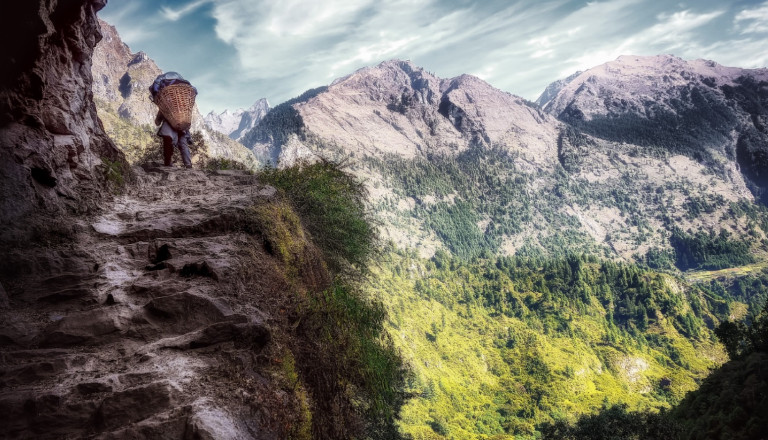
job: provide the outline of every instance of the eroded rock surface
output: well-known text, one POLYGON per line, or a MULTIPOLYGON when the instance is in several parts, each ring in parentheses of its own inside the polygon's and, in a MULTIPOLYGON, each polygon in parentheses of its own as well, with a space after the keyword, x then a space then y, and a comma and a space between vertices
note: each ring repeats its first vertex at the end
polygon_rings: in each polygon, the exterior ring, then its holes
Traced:
POLYGON ((270 339, 270 332, 254 300, 237 281, 248 237, 233 226, 244 209, 274 196, 274 189, 259 185, 253 176, 234 172, 220 174, 178 169, 136 169, 138 182, 97 217, 74 219, 78 232, 74 242, 56 247, 35 247, 14 250, 9 257, 12 262, 0 275, 0 281, 7 291, 8 305, 0 309, 0 418, 0 438, 280 438, 280 428, 272 427, 258 405, 247 403, 233 391, 245 389, 240 382, 246 378, 264 393, 255 398, 267 399, 274 391, 262 376, 257 358, 270 339))
POLYGON ((95 45, 102 38, 95 13, 106 4, 106 0, 77 0, 62 2, 30 1, 5 3, 0 26, 3 41, 13 42, 2 51, 0 62, 3 66, 0 76, 0 241, 25 241, 37 231, 50 227, 51 218, 62 213, 91 211, 103 199, 107 169, 123 161, 123 156, 105 134, 97 117, 91 90, 91 56, 95 45))

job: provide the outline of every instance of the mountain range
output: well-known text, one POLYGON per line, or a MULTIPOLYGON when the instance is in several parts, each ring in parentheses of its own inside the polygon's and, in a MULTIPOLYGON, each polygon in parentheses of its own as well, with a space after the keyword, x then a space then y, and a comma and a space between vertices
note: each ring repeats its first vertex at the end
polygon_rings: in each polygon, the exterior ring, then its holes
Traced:
POLYGON ((270 108, 268 101, 263 97, 255 102, 252 106, 247 109, 238 109, 232 112, 225 110, 221 113, 217 114, 212 111, 204 117, 205 123, 211 128, 230 137, 235 140, 240 140, 244 134, 254 128, 263 117, 269 112, 270 108))
POLYGON ((732 215, 735 206, 750 206, 764 195, 761 159, 764 155, 765 71, 722 67, 710 61, 687 61, 666 55, 650 57, 624 57, 551 85, 540 100, 543 107, 497 89, 472 75, 442 80, 407 61, 389 61, 363 69, 278 106, 241 140, 263 160, 285 165, 304 157, 353 158, 355 172, 367 181, 390 238, 429 254, 439 246, 468 257, 486 249, 503 254, 554 254, 569 249, 639 260, 673 248, 673 231, 726 231, 737 237, 766 236, 749 218, 732 215), (449 211, 466 211, 468 222, 459 234, 457 225, 442 221, 449 211))
POLYGON ((675 407, 686 438, 762 438, 766 432, 763 353, 761 306, 768 297, 768 211, 765 207, 766 70, 727 68, 710 61, 686 61, 672 56, 624 57, 553 83, 534 104, 467 74, 443 80, 408 61, 393 60, 363 69, 269 109, 259 100, 250 113, 210 115, 223 134, 207 126, 196 112, 195 127, 214 156, 274 165, 256 173, 220 168, 186 170, 128 163, 156 142, 146 90, 159 69, 145 53, 132 53, 96 15, 105 0, 75 0, 64 3, 36 1, 15 4, 12 15, 22 26, 9 50, 0 96, 0 253, 6 264, 0 268, 0 432, 9 437, 72 437, 309 438, 534 439, 591 414, 614 415, 613 403, 648 412, 675 407), (738 361, 711 375, 730 356, 738 361), (376 225, 385 240, 374 242, 376 225))
MULTIPOLYGON (((579 402, 569 411, 597 410, 599 399, 618 399, 638 407, 675 403, 721 361, 711 333, 719 322, 757 313, 766 296, 763 254, 768 250, 768 211, 763 204, 766 143, 767 69, 728 68, 706 60, 687 61, 670 55, 627 56, 552 83, 535 104, 498 89, 470 74, 443 80, 408 61, 393 60, 365 68, 276 106, 241 141, 263 160, 283 168, 320 158, 343 162, 370 190, 369 204, 381 223, 383 236, 404 253, 391 258, 376 275, 372 294, 388 307, 390 331, 416 375, 414 391, 420 395, 404 406, 402 429, 415 437, 482 438, 479 433, 504 432, 527 438, 536 432, 518 417, 541 420, 563 410, 559 403, 549 407, 532 397, 542 382, 553 388, 541 392, 559 402, 579 402), (602 275, 585 275, 577 255, 593 255, 664 271, 673 276, 639 275, 640 283, 621 294, 623 281, 609 287, 598 287, 602 275), (528 268, 554 285, 531 288, 532 278, 514 279, 520 269, 503 270, 506 265, 528 268), (599 326, 620 328, 624 343, 606 342, 612 331, 592 333, 599 326), (646 282, 664 288, 640 300, 632 295, 646 282), (527 331, 549 335, 522 347, 516 340, 527 331), (552 332, 554 314, 575 326, 552 332), (682 307, 660 311, 653 305, 668 301, 682 307), (615 292, 596 306, 595 291, 615 292), (544 372, 526 360, 546 358, 544 372), (567 266, 561 271, 547 272, 550 264, 567 266), (539 292, 515 297, 515 290, 539 292), (689 282, 675 278, 686 271, 689 282), (491 415, 475 408, 486 404, 491 415), (575 340, 587 345, 572 349, 575 340), (617 385, 601 383, 611 377, 617 385)), ((713 416, 706 423, 721 427, 725 422, 713 416)))

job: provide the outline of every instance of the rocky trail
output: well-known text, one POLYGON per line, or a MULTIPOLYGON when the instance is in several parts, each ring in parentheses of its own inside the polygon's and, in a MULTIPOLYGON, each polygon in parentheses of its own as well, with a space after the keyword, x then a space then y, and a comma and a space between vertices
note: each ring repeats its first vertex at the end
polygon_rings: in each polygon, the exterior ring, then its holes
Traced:
POLYGON ((288 398, 270 388, 268 380, 254 373, 260 351, 271 340, 265 317, 237 278, 248 237, 233 228, 239 213, 259 200, 270 199, 276 190, 259 184, 254 176, 232 171, 207 172, 168 168, 136 169, 137 180, 97 218, 79 219, 63 229, 72 230, 72 243, 12 250, 4 263, 10 282, 0 288, 0 423, 0 438, 277 438, 268 411, 260 406, 258 400, 288 398), (250 396, 245 390, 264 391, 250 396))

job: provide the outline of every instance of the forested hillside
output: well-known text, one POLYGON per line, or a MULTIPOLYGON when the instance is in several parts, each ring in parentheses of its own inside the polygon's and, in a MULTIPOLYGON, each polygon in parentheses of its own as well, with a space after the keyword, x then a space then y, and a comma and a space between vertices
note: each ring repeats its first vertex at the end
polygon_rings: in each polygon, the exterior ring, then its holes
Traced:
MULTIPOLYGON (((408 390, 414 396, 403 409, 401 427, 416 438, 478 438, 505 433, 511 438, 534 438, 537 424, 555 420, 573 421, 579 414, 595 412, 605 404, 627 403, 634 409, 655 410, 676 404, 726 357, 713 333, 714 326, 743 306, 728 289, 719 283, 689 284, 678 278, 635 266, 592 257, 573 255, 559 259, 516 257, 467 262, 440 252, 427 261, 412 252, 391 250, 376 271, 371 292, 388 306, 390 330, 414 374, 408 390)), ((754 287, 740 286, 746 296, 765 295, 763 284, 754 287)))
MULTIPOLYGON (((673 408, 727 358, 714 331, 722 322, 748 320, 765 298, 765 253, 768 249, 768 209, 759 201, 762 193, 738 157, 739 134, 760 130, 760 99, 742 78, 764 72, 705 65, 719 77, 711 80, 690 74, 702 63, 677 60, 669 81, 653 82, 636 95, 610 67, 607 81, 591 70, 552 86, 542 108, 467 76, 443 80, 407 62, 392 61, 361 70, 277 107, 247 138, 278 167, 316 156, 344 161, 370 190, 369 204, 390 244, 370 278, 370 293, 385 304, 389 317, 389 331, 412 372, 399 427, 414 439, 536 438, 550 426, 566 427, 591 414, 644 422, 656 420, 658 410, 673 408), (575 96, 565 111, 552 110, 569 92, 575 96), (591 96, 573 92, 585 80, 595 90, 591 96), (605 90, 626 90, 628 99, 605 90), (674 83, 672 91, 652 85, 674 83)), ((628 78, 655 69, 656 57, 638 58, 628 78)))
MULTIPOLYGON (((380 213, 386 236, 404 247, 416 247, 429 257, 438 247, 464 258, 481 255, 561 255, 565 252, 583 252, 626 261, 646 262, 656 267, 711 268, 747 263, 751 258, 741 255, 764 247, 766 209, 754 204, 753 181, 741 174, 733 145, 713 135, 694 152, 694 139, 684 133, 686 149, 677 148, 669 135, 664 142, 638 138, 612 119, 607 122, 617 134, 613 137, 562 117, 559 122, 533 104, 498 90, 469 75, 443 80, 408 62, 389 61, 342 78, 326 88, 315 89, 278 107, 245 137, 260 155, 279 165, 318 156, 350 162, 350 168, 371 188, 373 208, 380 213), (703 235, 719 237, 702 248, 686 249, 703 235)), ((693 99, 680 104, 687 112, 708 111, 715 105, 721 118, 741 124, 746 118, 741 107, 715 93, 705 108, 693 99)), ((664 121, 644 119, 647 133, 664 134, 664 121)), ((692 118, 687 125, 704 124, 703 130, 726 130, 725 126, 709 124, 709 119, 692 118)), ((722 87, 738 87, 737 78, 719 78, 722 87)))

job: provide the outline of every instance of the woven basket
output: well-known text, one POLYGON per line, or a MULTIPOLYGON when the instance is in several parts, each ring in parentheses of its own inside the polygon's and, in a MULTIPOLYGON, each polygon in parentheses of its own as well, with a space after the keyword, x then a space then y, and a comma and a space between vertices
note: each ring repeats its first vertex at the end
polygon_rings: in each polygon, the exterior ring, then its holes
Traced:
POLYGON ((195 102, 196 91, 194 87, 188 84, 177 84, 169 85, 161 89, 155 98, 155 102, 161 111, 163 116, 173 128, 179 131, 187 131, 191 126, 192 113, 195 102))

